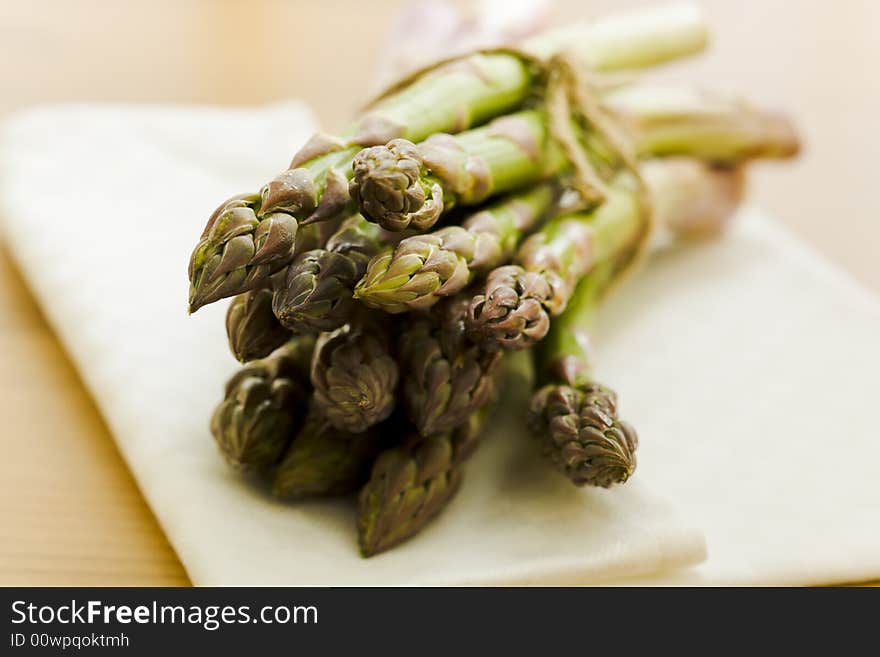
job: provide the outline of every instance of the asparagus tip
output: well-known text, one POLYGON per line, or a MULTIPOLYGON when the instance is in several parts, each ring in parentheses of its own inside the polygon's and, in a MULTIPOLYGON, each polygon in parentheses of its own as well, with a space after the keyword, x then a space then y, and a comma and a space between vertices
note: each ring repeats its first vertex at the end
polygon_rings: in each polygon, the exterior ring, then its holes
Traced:
POLYGON ((360 433, 386 419, 394 409, 399 372, 397 362, 390 352, 387 337, 379 325, 369 324, 356 330, 348 325, 320 339, 314 358, 311 376, 317 402, 322 408, 329 422, 339 429, 355 433, 360 433))
POLYGON ((529 425, 542 444, 544 453, 555 468, 578 486, 588 485, 607 488, 613 485, 625 483, 635 471, 638 436, 632 427, 618 418, 616 395, 610 389, 592 382, 576 387, 551 384, 536 392, 530 404, 529 425))
POLYGON ((259 196, 252 195, 245 197, 236 197, 217 210, 209 221, 204 234, 192 252, 188 270, 190 283, 189 304, 193 309, 252 289, 289 262, 293 255, 297 224, 293 217, 282 213, 271 213, 260 219, 257 214, 259 196))
POLYGON ((353 163, 353 176, 349 186, 350 197, 358 204, 363 215, 388 230, 398 232, 412 225, 424 230, 434 224, 443 210, 443 199, 442 188, 436 184, 427 189, 422 180, 424 162, 417 146, 406 139, 394 139, 385 145, 366 148, 359 152, 353 163))
POLYGON ((352 290, 359 275, 355 262, 347 255, 323 249, 315 249, 302 254, 288 266, 285 276, 276 287, 272 307, 277 318, 289 329, 299 332, 331 331, 344 325, 353 311, 352 290))
POLYGON ((549 330, 550 320, 544 305, 552 296, 552 291, 545 277, 538 273, 528 272, 517 266, 503 266, 489 273, 483 294, 475 295, 470 304, 466 321, 468 337, 487 348, 520 349, 530 347, 542 339, 549 330))
POLYGON ((188 314, 191 315, 198 311, 202 307, 205 305, 202 299, 197 295, 191 292, 188 302, 187 307, 188 314))

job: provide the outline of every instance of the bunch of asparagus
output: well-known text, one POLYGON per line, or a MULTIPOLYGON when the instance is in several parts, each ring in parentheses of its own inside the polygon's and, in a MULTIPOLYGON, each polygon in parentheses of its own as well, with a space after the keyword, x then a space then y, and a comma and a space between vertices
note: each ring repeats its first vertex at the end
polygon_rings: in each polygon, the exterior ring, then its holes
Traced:
POLYGON ((699 13, 690 7, 673 7, 613 18, 544 35, 516 48, 479 52, 446 61, 403 80, 368 108, 340 138, 317 134, 295 155, 290 166, 256 193, 235 196, 215 210, 190 260, 190 310, 232 296, 226 320, 231 352, 245 365, 230 381, 210 425, 223 456, 234 466, 270 477, 276 495, 290 499, 356 493, 361 554, 371 556, 413 536, 450 501, 461 483, 464 463, 477 447, 501 381, 505 354, 529 348, 537 385, 528 410, 528 423, 549 463, 575 484, 607 487, 627 481, 636 466, 637 433, 619 417, 616 394, 592 378, 588 328, 602 295, 638 260, 655 225, 680 238, 715 232, 743 197, 743 166, 755 158, 787 158, 798 152, 797 136, 786 118, 718 94, 644 85, 632 75, 612 77, 609 72, 644 68, 698 52, 705 46, 706 30, 699 13))

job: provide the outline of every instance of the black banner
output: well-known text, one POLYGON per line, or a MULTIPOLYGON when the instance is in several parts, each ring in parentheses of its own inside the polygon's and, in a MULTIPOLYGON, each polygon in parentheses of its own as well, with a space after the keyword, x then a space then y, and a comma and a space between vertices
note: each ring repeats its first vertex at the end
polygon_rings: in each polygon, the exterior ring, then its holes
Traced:
MULTIPOLYGON (((474 637, 500 651, 547 653, 549 649, 585 650, 597 643, 620 642, 621 648, 643 638, 677 640, 718 627, 726 638, 730 632, 784 631, 786 617, 798 634, 830 627, 828 609, 843 610, 836 602, 844 597, 832 588, 804 594, 804 590, 724 590, 718 604, 706 604, 706 597, 718 598, 719 591, 675 589, 499 589, 211 588, 8 588, 2 590, 5 633, 0 644, 0 654, 91 652, 95 650, 156 655, 158 650, 181 654, 187 651, 251 654, 280 650, 285 654, 334 654, 344 648, 362 654, 432 654, 439 650, 470 654, 474 637)), ((879 608, 873 600, 861 608, 867 621, 879 608)), ((857 613, 845 616, 852 629, 872 627, 859 623, 857 613)), ((879 591, 862 588, 863 594, 876 596, 879 591)))

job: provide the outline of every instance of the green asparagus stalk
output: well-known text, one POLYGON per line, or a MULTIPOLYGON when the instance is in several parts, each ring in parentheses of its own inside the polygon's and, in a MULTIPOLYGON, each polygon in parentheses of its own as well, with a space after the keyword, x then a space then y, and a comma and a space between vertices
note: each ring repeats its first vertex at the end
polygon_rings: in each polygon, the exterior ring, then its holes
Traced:
POLYGON ((226 329, 230 349, 236 359, 243 363, 267 356, 273 351, 285 343, 292 337, 292 333, 279 322, 272 309, 273 292, 267 284, 237 296, 231 302, 226 314, 226 329))
POLYGON ((716 167, 693 159, 673 158, 654 161, 641 167, 649 191, 647 205, 635 180, 628 174, 619 174, 610 188, 607 200, 594 211, 555 218, 523 243, 514 259, 515 264, 497 268, 488 275, 480 293, 474 296, 470 306, 467 324, 469 337, 487 349, 519 349, 531 346, 543 338, 549 329, 551 316, 563 312, 576 283, 596 264, 629 253, 633 244, 644 240, 646 212, 653 209, 654 223, 668 227, 680 234, 704 232, 710 227, 720 225, 736 208, 743 194, 742 170, 716 167))
POLYGON ((466 294, 448 300, 436 308, 434 313, 416 318, 399 337, 403 401, 408 416, 422 436, 427 436, 452 430, 464 423, 473 412, 483 406, 494 394, 493 374, 500 360, 500 353, 488 351, 470 342, 465 335, 465 322, 469 299, 466 294))
POLYGON ((387 247, 370 261, 365 274, 355 289, 355 296, 367 305, 393 313, 427 309, 443 298, 461 291, 476 277, 508 261, 524 235, 532 229, 550 212, 558 195, 554 183, 545 183, 508 197, 473 215, 460 226, 447 226, 435 232, 412 236, 401 241, 396 248, 387 247))
POLYGON ((243 470, 262 470, 275 464, 281 456, 305 411, 310 391, 308 384, 308 370, 315 339, 308 337, 296 337, 265 359, 250 362, 238 371, 226 384, 225 397, 215 410, 211 422, 211 431, 222 454, 233 467, 243 470))
POLYGON ((311 370, 311 380, 315 390, 315 399, 330 424, 339 429, 354 433, 362 432, 387 418, 395 407, 399 371, 397 362, 391 350, 391 343, 386 326, 362 315, 343 327, 320 337, 314 352, 311 370))
MULTIPOLYGON (((475 205, 495 194, 511 191, 566 171, 572 165, 560 143, 550 133, 548 112, 534 108, 502 117, 485 126, 454 135, 435 134, 419 145, 400 139, 362 150, 355 159, 350 191, 365 217, 392 231, 411 227, 426 231, 446 212, 458 205, 475 205)), ((625 119, 638 154, 647 155, 688 155, 731 165, 753 157, 790 157, 798 152, 797 134, 784 116, 761 112, 737 100, 685 90, 658 91, 649 89, 619 92, 613 96, 612 107, 625 119)), ((577 129, 573 131, 589 159, 601 168, 614 168, 615 160, 594 133, 577 129)))
POLYGON ((395 546, 416 534, 449 503, 459 488, 463 474, 462 464, 476 450, 488 410, 484 408, 475 412, 455 431, 429 437, 410 436, 403 445, 382 452, 375 461, 370 478, 359 494, 358 503, 358 528, 360 549, 363 557, 369 557, 395 546))
POLYGON ((379 453, 389 442, 394 433, 392 428, 381 425, 372 427, 367 431, 355 434, 334 427, 319 407, 313 405, 309 411, 302 428, 296 434, 274 474, 273 494, 284 499, 302 499, 312 497, 345 495, 357 491, 369 478, 371 466, 379 453))
POLYGON ((562 52, 592 70, 600 71, 644 68, 699 52, 704 49, 707 41, 707 27, 700 6, 689 2, 680 2, 618 13, 589 24, 589 37, 584 34, 584 24, 577 23, 533 36, 525 43, 525 49, 544 60, 562 52))
POLYGON ((639 239, 647 223, 645 206, 639 184, 631 174, 621 173, 615 179, 609 189, 606 201, 593 211, 561 216, 550 221, 521 245, 513 264, 497 268, 488 275, 482 293, 474 296, 469 309, 467 325, 469 337, 486 348, 517 349, 529 347, 546 335, 550 324, 549 316, 562 313, 577 282, 597 263, 614 257, 629 248, 639 239))
POLYGON ((328 189, 335 197, 351 167, 352 159, 362 147, 383 144, 394 139, 421 141, 433 134, 459 132, 508 112, 522 104, 542 81, 542 70, 535 62, 565 52, 593 71, 607 71, 650 66, 696 53, 705 47, 707 30, 701 13, 694 6, 670 6, 572 26, 564 30, 551 31, 524 43, 521 51, 501 50, 466 55, 414 74, 392 88, 338 139, 319 134, 300 151, 287 171, 266 186, 262 191, 264 212, 285 211, 306 222, 320 220, 345 206, 341 197, 328 202, 323 198, 328 189))
POLYGON ((350 204, 347 182, 354 157, 363 147, 382 144, 399 137, 419 143, 434 133, 458 132, 518 108, 541 82, 541 72, 529 50, 542 59, 570 50, 579 62, 599 72, 652 65, 699 52, 706 43, 706 26, 698 10, 674 6, 597 22, 547 34, 524 45, 522 54, 513 50, 478 53, 458 58, 406 79, 379 100, 339 138, 317 134, 297 153, 287 170, 263 187, 259 195, 249 195, 233 207, 226 203, 214 213, 192 255, 189 268, 191 311, 218 299, 244 292, 290 262, 298 222, 312 223, 340 216, 350 204))
POLYGON ((639 84, 620 88, 605 95, 605 102, 623 122, 624 129, 633 135, 638 153, 641 157, 655 157, 673 155, 689 155, 717 163, 730 164, 757 158, 788 158, 796 155, 800 148, 798 134, 788 117, 778 113, 759 109, 741 98, 688 87, 662 86, 639 84))
POLYGON ((364 274, 368 261, 386 245, 397 241, 396 237, 387 233, 375 224, 368 222, 358 213, 343 222, 339 230, 330 237, 324 248, 311 250, 299 255, 275 281, 275 290, 272 305, 274 312, 284 326, 298 333, 313 333, 321 331, 331 331, 345 324, 354 311, 353 291, 356 283, 364 274))
POLYGON ((528 62, 522 56, 500 54, 477 54, 445 64, 412 80, 410 84, 382 99, 338 138, 318 133, 295 156, 288 169, 264 186, 261 192, 266 212, 283 211, 306 223, 321 221, 343 210, 348 203, 347 184, 352 159, 361 148, 410 135, 419 141, 434 133, 461 130, 513 109, 528 96, 532 83, 532 73, 528 62))
POLYGON ((536 350, 537 368, 543 379, 543 385, 533 396, 529 406, 528 424, 541 445, 543 453, 555 468, 578 486, 586 485, 606 487, 627 481, 636 467, 637 434, 630 425, 618 419, 617 396, 612 390, 594 381, 590 372, 592 359, 588 328, 592 322, 601 291, 613 268, 600 266, 580 283, 571 304, 555 321, 547 338, 536 350))

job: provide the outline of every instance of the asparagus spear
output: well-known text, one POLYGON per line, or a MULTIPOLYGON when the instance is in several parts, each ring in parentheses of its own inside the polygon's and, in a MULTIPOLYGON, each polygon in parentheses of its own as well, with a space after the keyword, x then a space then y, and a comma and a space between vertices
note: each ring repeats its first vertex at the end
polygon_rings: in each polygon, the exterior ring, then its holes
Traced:
POLYGON ((557 187, 552 183, 545 183, 508 197, 473 215, 460 226, 447 226, 435 232, 412 236, 401 241, 395 248, 387 247, 369 261, 365 274, 355 289, 355 296, 367 305, 395 313, 429 308, 442 298, 459 292, 475 277, 500 265, 509 260, 523 236, 549 213, 557 197, 557 187))
POLYGON ((305 409, 310 391, 306 383, 314 339, 309 337, 296 337, 265 359, 250 362, 238 371, 226 384, 225 397, 215 410, 211 422, 211 431, 225 459, 238 470, 264 469, 276 463, 281 456, 305 409))
POLYGON ((690 155, 718 163, 733 163, 754 158, 786 158, 795 156, 801 147, 797 133, 789 118, 777 112, 761 110, 741 98, 695 88, 638 84, 613 90, 605 96, 606 103, 624 123, 625 129, 634 134, 637 151, 641 157, 654 157, 678 154, 690 155))
MULTIPOLYGON (((435 134, 420 144, 397 138, 385 145, 363 149, 355 159, 350 191, 365 217, 392 231, 412 226, 422 231, 431 227, 443 213, 458 205, 475 205, 496 194, 510 191, 562 173, 572 165, 563 148, 550 134, 548 112, 533 108, 499 118, 487 125, 455 135, 435 134)), ((715 162, 734 163, 753 157, 790 157, 798 151, 797 135, 788 121, 778 114, 761 112, 737 100, 685 89, 660 90, 644 89, 613 95, 611 105, 626 121, 637 151, 644 156, 681 154, 699 157, 715 162)), ((595 166, 614 169, 615 158, 592 133, 575 126, 573 134, 595 166)))
POLYGON ((353 290, 356 282, 363 276, 369 259, 387 244, 397 240, 376 225, 364 220, 361 215, 356 214, 344 221, 336 233, 331 236, 323 248, 310 250, 298 256, 274 282, 275 291, 272 303, 273 310, 284 326, 299 333, 312 333, 320 331, 331 331, 342 326, 354 312, 353 290))
POLYGON ((474 296, 469 308, 467 324, 468 334, 471 339, 489 349, 519 349, 531 346, 546 335, 550 323, 548 315, 562 312, 579 279, 587 273, 595 263, 611 258, 628 249, 639 239, 646 225, 646 210, 637 181, 630 173, 620 173, 609 188, 607 200, 594 211, 561 216, 550 221, 522 244, 515 258, 516 264, 499 267, 488 275, 482 293, 474 296))
POLYGON ((580 62, 599 72, 647 66, 698 52, 706 43, 706 27, 698 9, 674 6, 610 19, 547 34, 526 44, 523 53, 502 50, 463 56, 408 78, 378 101, 338 139, 318 133, 294 157, 288 169, 263 187, 259 195, 245 195, 244 202, 229 208, 226 203, 214 213, 192 255, 189 268, 191 312, 204 304, 246 291, 291 260, 298 220, 308 223, 339 217, 349 205, 347 185, 354 156, 365 146, 381 144, 398 137, 418 142, 435 133, 461 131, 517 108, 530 96, 542 75, 528 49, 542 59, 569 50, 580 62))
MULTIPOLYGON (((517 349, 529 347, 545 337, 550 325, 549 316, 562 313, 577 282, 595 264, 630 251, 633 243, 641 240, 646 209, 635 182, 629 174, 620 174, 612 185, 606 202, 593 211, 555 218, 523 243, 514 259, 516 264, 497 268, 488 275, 480 293, 474 296, 469 309, 468 336, 488 349, 517 349)), ((742 170, 711 166, 693 159, 672 158, 645 163, 641 167, 649 192, 649 205, 656 223, 681 234, 695 234, 719 225, 736 207, 743 193, 742 170)))
POLYGON ((389 432, 385 425, 375 426, 364 432, 355 434, 334 427, 320 408, 314 404, 309 411, 303 426, 293 439, 275 473, 273 483, 273 495, 289 499, 299 499, 322 496, 346 495, 359 489, 369 477, 371 465, 382 448, 388 444, 389 432))
POLYGON ((448 300, 429 315, 417 317, 399 337, 403 400, 408 417, 415 425, 421 435, 427 436, 451 430, 461 425, 477 409, 481 407, 492 397, 494 390, 492 376, 500 360, 500 353, 488 351, 470 342, 465 335, 465 321, 469 299, 465 294, 448 300))
POLYGON ((230 349, 237 360, 243 363, 265 357, 292 338, 292 333, 279 322, 272 309, 273 292, 267 284, 237 296, 231 302, 226 314, 226 329, 230 349))
POLYGON ((191 257, 189 265, 190 291, 189 305, 191 313, 206 304, 247 291, 267 280, 269 276, 287 263, 292 255, 298 225, 293 218, 282 213, 272 213, 258 218, 260 195, 240 195, 225 202, 213 213, 191 257))
POLYGON ((591 357, 587 328, 591 324, 601 290, 607 283, 612 266, 600 266, 580 283, 571 304, 555 321, 547 338, 536 350, 537 367, 544 384, 532 397, 528 415, 530 428, 541 443, 542 451, 554 467, 578 486, 587 485, 606 487, 627 481, 636 466, 637 435, 630 425, 618 419, 616 394, 610 389, 594 381, 590 373, 591 357))
POLYGON ((400 446, 382 452, 375 461, 370 478, 359 494, 358 503, 358 528, 360 549, 363 557, 369 557, 395 546, 417 533, 446 506, 458 490, 463 473, 462 464, 476 449, 487 413, 485 408, 472 413, 468 420, 455 431, 429 437, 411 436, 400 446))
POLYGON ((387 328, 380 323, 362 316, 334 332, 322 335, 318 340, 311 367, 311 380, 315 390, 315 400, 333 427, 355 433, 359 433, 387 418, 395 407, 398 376, 398 364, 392 353, 387 328))
POLYGON ((492 195, 523 187, 559 173, 567 164, 564 152, 550 135, 546 114, 539 110, 526 110, 494 120, 485 126, 454 135, 434 134, 419 145, 404 139, 394 139, 384 145, 367 148, 359 152, 353 161, 353 177, 349 187, 350 194, 364 216, 391 231, 401 231, 411 226, 418 230, 425 230, 433 226, 442 214, 459 204, 476 205, 492 195))

